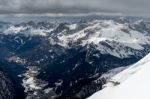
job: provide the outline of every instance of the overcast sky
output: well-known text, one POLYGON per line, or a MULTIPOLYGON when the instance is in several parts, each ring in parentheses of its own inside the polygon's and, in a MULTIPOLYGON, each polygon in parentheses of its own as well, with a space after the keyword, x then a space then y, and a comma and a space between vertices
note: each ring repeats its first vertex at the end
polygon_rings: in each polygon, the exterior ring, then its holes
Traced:
POLYGON ((34 13, 32 14, 37 13, 35 14, 42 13, 65 13, 69 14, 76 13, 92 13, 96 12, 101 13, 120 13, 130 15, 149 15, 150 11, 150 0, 0 0, 0 14, 15 13, 34 13))

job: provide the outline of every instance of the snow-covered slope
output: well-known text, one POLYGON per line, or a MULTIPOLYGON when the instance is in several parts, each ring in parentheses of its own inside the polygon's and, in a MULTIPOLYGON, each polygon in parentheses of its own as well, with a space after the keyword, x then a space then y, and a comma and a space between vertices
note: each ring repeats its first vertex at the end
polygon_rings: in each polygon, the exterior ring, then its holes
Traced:
POLYGON ((131 66, 127 69, 125 70, 113 77, 112 78, 106 85, 104 85, 105 88, 100 91, 96 93, 87 99, 150 99, 150 93, 149 95, 150 89, 150 58, 150 54, 149 54, 141 60, 135 64, 131 66))

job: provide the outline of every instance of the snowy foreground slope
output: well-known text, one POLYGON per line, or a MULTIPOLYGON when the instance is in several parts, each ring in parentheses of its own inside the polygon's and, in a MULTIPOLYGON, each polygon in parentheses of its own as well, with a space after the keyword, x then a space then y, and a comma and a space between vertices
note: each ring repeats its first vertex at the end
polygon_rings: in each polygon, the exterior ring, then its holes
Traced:
POLYGON ((149 95, 150 89, 150 58, 150 54, 149 54, 141 60, 135 64, 131 66, 127 69, 125 70, 113 77, 112 78, 104 87, 105 87, 104 89, 96 93, 92 96, 87 99, 150 99, 150 93, 149 95))

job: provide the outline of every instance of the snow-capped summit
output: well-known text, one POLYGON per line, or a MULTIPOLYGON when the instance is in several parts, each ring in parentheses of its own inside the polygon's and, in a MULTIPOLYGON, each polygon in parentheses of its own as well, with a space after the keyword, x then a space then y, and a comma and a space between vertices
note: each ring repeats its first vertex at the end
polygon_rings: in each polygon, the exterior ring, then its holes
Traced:
POLYGON ((118 74, 110 79, 106 85, 104 85, 104 89, 96 93, 87 99, 150 99, 150 93, 149 95, 150 89, 150 76, 149 78, 150 72, 150 54, 148 54, 148 55, 135 64, 130 66, 130 67, 118 74))

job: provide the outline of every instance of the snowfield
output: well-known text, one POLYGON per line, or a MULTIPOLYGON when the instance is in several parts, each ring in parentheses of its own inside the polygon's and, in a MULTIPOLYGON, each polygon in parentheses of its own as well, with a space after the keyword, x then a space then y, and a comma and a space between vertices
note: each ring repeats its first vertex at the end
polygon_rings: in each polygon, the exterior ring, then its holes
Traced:
POLYGON ((150 93, 149 95, 150 89, 150 58, 150 54, 148 54, 148 55, 135 64, 131 66, 125 70, 111 78, 111 79, 105 86, 104 84, 104 89, 96 93, 87 99, 150 99, 150 93))

